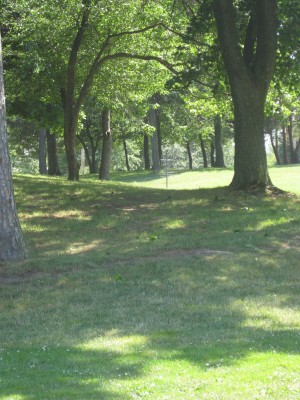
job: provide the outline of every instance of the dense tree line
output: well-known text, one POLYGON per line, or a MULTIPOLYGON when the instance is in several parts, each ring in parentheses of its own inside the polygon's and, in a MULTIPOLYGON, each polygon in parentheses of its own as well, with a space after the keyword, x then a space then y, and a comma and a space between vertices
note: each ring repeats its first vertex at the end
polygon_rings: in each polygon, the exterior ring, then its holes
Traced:
MULTIPOLYGON (((221 167, 225 166, 221 137, 232 128, 234 132, 234 176, 230 186, 235 189, 252 190, 264 190, 272 185, 268 172, 265 144, 265 134, 269 136, 278 163, 297 162, 300 145, 297 121, 299 112, 299 39, 300 5, 298 1, 274 0, 135 0, 123 2, 107 0, 60 0, 55 2, 27 0, 3 0, 1 7, 1 31, 3 36, 5 80, 9 115, 14 124, 21 120, 34 125, 34 136, 39 139, 40 173, 60 174, 57 155, 57 139, 63 138, 69 180, 79 179, 78 147, 83 147, 91 173, 95 173, 98 168, 96 159, 101 149, 99 179, 109 179, 112 142, 122 143, 127 170, 130 170, 128 140, 135 141, 142 148, 146 168, 150 168, 149 146, 151 150, 153 171, 159 171, 163 143, 179 143, 186 148, 189 168, 193 168, 192 143, 198 142, 204 166, 211 165, 221 167), (44 161, 48 146, 48 171, 44 161)), ((28 135, 28 144, 32 139, 32 135, 28 135)))

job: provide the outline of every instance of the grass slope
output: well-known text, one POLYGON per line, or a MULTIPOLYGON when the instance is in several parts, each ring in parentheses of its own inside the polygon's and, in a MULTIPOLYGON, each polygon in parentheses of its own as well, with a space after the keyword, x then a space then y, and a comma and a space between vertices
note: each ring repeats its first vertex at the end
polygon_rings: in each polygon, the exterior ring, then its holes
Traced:
MULTIPOLYGON (((300 221, 300 202, 297 196, 265 197, 231 193, 219 186, 229 183, 232 171, 184 172, 170 177, 170 190, 165 190, 163 177, 154 177, 148 173, 116 174, 110 182, 104 183, 88 176, 74 184, 63 179, 18 175, 15 180, 17 202, 29 253, 26 262, 0 266, 0 400, 103 399, 107 400, 154 399, 300 399, 300 313, 299 309, 300 221)), ((300 193, 300 167, 271 169, 271 177, 281 188, 300 193)))

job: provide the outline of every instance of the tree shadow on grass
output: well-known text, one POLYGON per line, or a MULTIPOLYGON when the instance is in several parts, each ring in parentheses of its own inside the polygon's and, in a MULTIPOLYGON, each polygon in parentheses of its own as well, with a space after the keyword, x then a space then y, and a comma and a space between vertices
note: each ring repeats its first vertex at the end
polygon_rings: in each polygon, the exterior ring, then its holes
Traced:
MULTIPOLYGON (((41 216, 28 216, 28 222, 44 231, 28 231, 27 235, 38 242, 37 257, 29 262, 31 269, 25 275, 6 276, 14 280, 0 280, 2 292, 2 308, 0 329, 3 336, 1 353, 2 383, 1 396, 22 395, 24 400, 53 399, 129 399, 134 395, 142 397, 141 390, 156 378, 150 367, 171 363, 171 368, 181 368, 182 376, 186 374, 181 362, 194 367, 197 379, 213 369, 239 367, 252 352, 299 356, 299 328, 293 317, 299 303, 299 288, 297 280, 298 249, 279 249, 280 240, 296 231, 299 223, 283 200, 280 207, 269 199, 253 202, 250 197, 228 198, 224 189, 168 193, 157 190, 130 190, 114 187, 83 194, 88 185, 73 186, 66 186, 69 198, 62 204, 54 200, 48 204, 42 198, 35 207, 48 207, 48 214, 41 216), (182 251, 203 248, 232 251, 227 255, 186 253, 184 257, 182 251), (78 218, 67 213, 58 219, 52 216, 62 210, 78 212, 78 218), (87 247, 93 236, 100 240, 93 248, 87 247), (137 339, 137 344, 125 345, 128 337, 137 339), (87 220, 81 216, 87 209, 89 213, 87 220)), ((62 186, 54 187, 55 196, 59 196, 62 186)), ((25 190, 28 196, 34 186, 25 190)), ((45 186, 38 194, 36 198, 45 192, 45 186)))

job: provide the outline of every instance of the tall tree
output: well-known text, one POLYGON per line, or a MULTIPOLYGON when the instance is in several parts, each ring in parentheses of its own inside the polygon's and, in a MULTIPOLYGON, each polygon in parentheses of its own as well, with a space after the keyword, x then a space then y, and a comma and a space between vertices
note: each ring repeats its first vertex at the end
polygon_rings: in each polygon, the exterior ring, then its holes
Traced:
POLYGON ((6 120, 5 98, 4 89, 2 55, 1 32, 0 33, 0 261, 21 260, 25 258, 25 247, 22 233, 16 209, 14 195, 10 161, 7 143, 6 120))
POLYGON ((268 174, 264 135, 264 109, 269 86, 274 72, 276 57, 277 31, 276 0, 259 0, 248 2, 251 6, 246 9, 249 15, 247 25, 243 35, 239 28, 240 24, 237 18, 238 6, 231 0, 214 0, 213 5, 221 50, 230 85, 234 108, 235 144, 235 161, 234 176, 230 186, 235 189, 249 189, 258 188, 263 189, 272 184, 268 174), (243 42, 239 41, 242 36, 243 42))

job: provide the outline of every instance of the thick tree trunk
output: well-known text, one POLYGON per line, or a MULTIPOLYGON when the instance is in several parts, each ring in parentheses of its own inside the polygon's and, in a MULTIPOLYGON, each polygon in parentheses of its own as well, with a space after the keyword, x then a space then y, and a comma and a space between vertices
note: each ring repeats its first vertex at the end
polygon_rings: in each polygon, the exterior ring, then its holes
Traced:
POLYGON ((207 154, 206 153, 205 144, 201 134, 199 136, 201 150, 202 154, 203 162, 203 166, 204 168, 208 168, 207 154))
POLYGON ((107 180, 109 179, 110 169, 111 158, 112 146, 112 134, 110 128, 110 110, 106 108, 105 108, 102 113, 102 128, 103 132, 102 143, 102 153, 100 167, 99 178, 102 180, 107 180))
POLYGON ((240 42, 241 34, 238 30, 237 7, 232 0, 213 0, 214 11, 217 24, 218 34, 221 50, 230 85, 234 107, 235 137, 235 153, 234 176, 230 186, 234 189, 248 190, 257 189, 264 190, 267 186, 272 185, 268 173, 264 136, 264 107, 269 85, 273 75, 275 65, 277 37, 276 33, 277 25, 276 10, 277 0, 258 0, 251 2, 253 7, 249 9, 250 15, 249 22, 244 39, 244 43, 240 42))
POLYGON ((56 134, 51 134, 49 129, 47 129, 46 133, 47 141, 47 145, 48 165, 48 174, 51 176, 59 176, 62 174, 61 173, 58 161, 57 148, 57 141, 56 134))
POLYGON ((125 157, 126 168, 129 173, 130 171, 130 166, 129 162, 128 153, 127 145, 125 137, 123 137, 123 145, 125 157))
POLYGON ((157 121, 156 117, 155 110, 151 107, 148 113, 149 123, 151 126, 155 128, 151 137, 152 158, 152 165, 154 173, 159 173, 161 169, 159 154, 158 136, 157 133, 157 121))
POLYGON ((47 164, 46 157, 47 153, 46 138, 46 130, 45 128, 41 128, 39 132, 39 173, 42 175, 47 175, 47 164))
POLYGON ((149 137, 145 132, 144 137, 143 146, 144 164, 145 170, 150 170, 151 168, 150 164, 149 147, 149 137))
POLYGON ((5 261, 10 261, 23 260, 26 255, 24 241, 16 209, 15 201, 14 197, 12 177, 10 160, 7 142, 6 119, 5 99, 4 92, 3 70, 2 57, 1 34, 0 32, 0 262, 5 261))
POLYGON ((222 145, 222 122, 221 117, 220 115, 216 115, 214 119, 214 130, 215 150, 215 154, 216 156, 214 166, 218 168, 223 168, 225 167, 223 150, 222 145))
POLYGON ((253 93, 250 96, 251 88, 246 91, 248 94, 246 102, 239 99, 244 97, 245 89, 241 88, 240 96, 236 95, 234 102, 235 108, 235 160, 234 177, 231 184, 232 188, 245 190, 262 188, 263 189, 272 184, 268 174, 266 151, 265 150, 264 127, 264 108, 260 100, 260 96, 253 93))
POLYGON ((191 142, 187 141, 186 146, 188 156, 188 160, 189 170, 192 170, 193 168, 193 162, 191 150, 190 143, 191 142))

